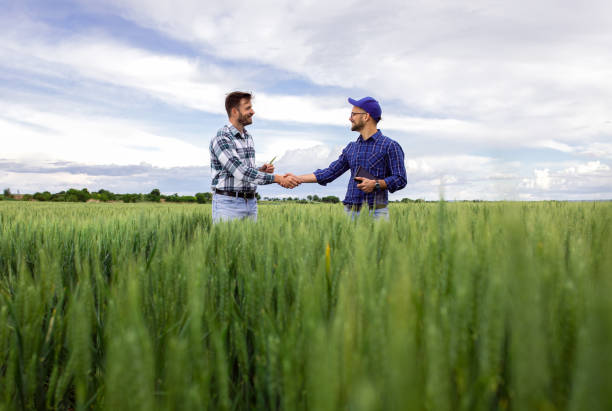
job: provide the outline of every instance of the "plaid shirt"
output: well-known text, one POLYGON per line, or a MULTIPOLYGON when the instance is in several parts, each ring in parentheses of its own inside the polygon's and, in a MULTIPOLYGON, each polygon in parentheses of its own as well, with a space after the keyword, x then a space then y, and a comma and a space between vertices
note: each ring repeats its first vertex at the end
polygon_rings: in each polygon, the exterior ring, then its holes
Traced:
POLYGON ((273 174, 265 173, 258 170, 255 165, 255 151, 252 137, 245 128, 243 135, 231 124, 218 129, 216 136, 212 138, 209 147, 210 151, 212 182, 212 192, 217 188, 222 190, 237 191, 255 191, 258 184, 270 184, 274 182, 273 174))
POLYGON ((394 192, 405 187, 407 182, 403 150, 397 142, 385 136, 379 131, 366 140, 360 135, 355 142, 349 143, 343 150, 338 159, 330 164, 328 168, 322 170, 318 169, 314 173, 319 184, 324 185, 334 180, 350 169, 352 174, 348 184, 348 189, 343 204, 357 205, 367 201, 370 206, 377 204, 388 204, 388 192, 394 192), (353 178, 357 170, 358 166, 362 166, 378 179, 384 179, 387 185, 387 189, 372 192, 368 194, 357 188, 358 183, 353 178))

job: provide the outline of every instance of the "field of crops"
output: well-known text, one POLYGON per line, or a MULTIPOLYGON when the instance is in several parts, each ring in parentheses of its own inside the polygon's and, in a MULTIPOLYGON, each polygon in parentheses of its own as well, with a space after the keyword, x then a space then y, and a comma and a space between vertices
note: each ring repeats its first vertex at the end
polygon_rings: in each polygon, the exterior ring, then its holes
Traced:
POLYGON ((0 409, 87 409, 200 410, 204 409, 365 410, 612 410, 612 203, 448 203, 392 204, 390 221, 373 221, 365 216, 350 222, 339 205, 260 205, 259 220, 211 225, 211 206, 151 204, 57 204, 0 202, 0 409))

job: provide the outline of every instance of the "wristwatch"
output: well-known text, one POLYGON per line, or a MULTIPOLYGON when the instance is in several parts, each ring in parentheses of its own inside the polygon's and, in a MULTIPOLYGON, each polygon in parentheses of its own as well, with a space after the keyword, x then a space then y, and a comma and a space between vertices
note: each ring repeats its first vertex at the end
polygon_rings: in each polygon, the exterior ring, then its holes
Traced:
POLYGON ((378 180, 376 180, 375 189, 375 191, 379 191, 380 189, 380 182, 379 184, 378 180))

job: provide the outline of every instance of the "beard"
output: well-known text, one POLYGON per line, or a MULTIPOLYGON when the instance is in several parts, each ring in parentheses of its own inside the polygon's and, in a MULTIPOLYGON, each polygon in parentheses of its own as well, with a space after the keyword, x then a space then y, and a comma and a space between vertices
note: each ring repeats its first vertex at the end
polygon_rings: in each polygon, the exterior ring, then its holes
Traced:
POLYGON ((238 121, 238 123, 244 126, 251 124, 252 124, 252 117, 251 115, 247 115, 239 114, 238 121))
POLYGON ((353 123, 351 127, 351 130, 354 131, 361 131, 363 129, 364 125, 364 124, 357 123, 353 123))

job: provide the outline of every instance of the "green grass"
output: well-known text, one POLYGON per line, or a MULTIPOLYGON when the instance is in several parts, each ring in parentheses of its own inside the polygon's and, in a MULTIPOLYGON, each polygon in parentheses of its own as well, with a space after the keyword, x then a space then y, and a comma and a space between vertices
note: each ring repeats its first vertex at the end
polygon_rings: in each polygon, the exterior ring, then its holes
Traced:
POLYGON ((56 204, 0 202, 0 409, 199 409, 504 410, 612 410, 612 203, 454 203, 391 205, 391 220, 374 222, 365 215, 351 223, 339 205, 260 205, 259 222, 243 221, 211 225, 210 206, 153 204, 56 204))

